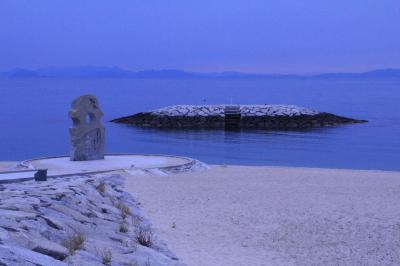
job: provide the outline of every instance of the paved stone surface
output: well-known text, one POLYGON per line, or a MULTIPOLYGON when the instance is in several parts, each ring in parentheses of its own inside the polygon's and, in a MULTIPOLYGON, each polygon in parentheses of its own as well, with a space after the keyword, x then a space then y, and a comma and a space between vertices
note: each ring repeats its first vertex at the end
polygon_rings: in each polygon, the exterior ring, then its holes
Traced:
POLYGON ((20 172, 16 171, 10 172, 1 172, 0 170, 0 183, 4 182, 11 179, 14 180, 27 180, 33 178, 35 172, 37 171, 24 171, 20 172))
POLYGON ((68 157, 48 158, 28 161, 26 164, 30 166, 30 168, 41 169, 48 169, 48 175, 54 175, 71 174, 114 170, 125 169, 129 170, 140 169, 146 169, 161 168, 185 165, 194 160, 182 157, 148 155, 150 156, 142 155, 110 155, 105 157, 105 159, 100 161, 95 160, 91 161, 70 161, 68 157))
POLYGON ((0 172, 5 171, 11 171, 17 169, 18 162, 12 161, 1 161, 0 164, 0 172))
POLYGON ((96 160, 88 161, 72 161, 67 157, 58 157, 37 159, 26 161, 20 164, 18 171, 8 172, 0 172, 0 184, 32 180, 37 169, 48 169, 48 178, 69 175, 108 172, 122 169, 126 172, 133 173, 141 173, 142 170, 159 174, 189 171, 206 168, 207 166, 200 162, 191 158, 157 155, 108 155, 105 159, 100 161, 96 160))

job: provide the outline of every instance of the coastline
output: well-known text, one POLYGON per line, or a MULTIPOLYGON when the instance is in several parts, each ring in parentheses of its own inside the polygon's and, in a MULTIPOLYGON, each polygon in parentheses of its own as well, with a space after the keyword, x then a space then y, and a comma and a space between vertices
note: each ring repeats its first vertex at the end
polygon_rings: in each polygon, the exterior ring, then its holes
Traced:
MULTIPOLYGON (((79 174, 64 178, 55 179, 41 184, 30 181, 1 186, 11 195, 17 196, 20 189, 44 189, 40 197, 51 205, 44 204, 41 208, 56 205, 71 204, 46 196, 48 185, 70 196, 80 189, 85 189, 86 196, 80 199, 97 205, 104 200, 104 195, 100 196, 88 182, 96 183, 103 179, 111 186, 105 190, 129 197, 124 199, 132 210, 142 214, 159 241, 155 247, 156 251, 143 256, 142 252, 135 251, 128 256, 120 254, 118 243, 108 243, 114 262, 128 259, 163 261, 160 265, 302 265, 400 265, 400 224, 400 171, 337 169, 275 166, 201 165, 203 167, 164 172, 157 170, 133 169, 93 175, 82 178, 79 174), (75 187, 72 194, 63 188, 75 187), (76 184, 84 180, 87 184, 83 187, 76 184), (113 186, 122 186, 113 192, 113 186)), ((25 241, 14 243, 19 236, 20 227, 13 227, 17 233, 1 231, 9 246, 17 246, 29 253, 25 259, 43 261, 54 255, 54 250, 48 246, 38 248, 25 241), (46 256, 30 253, 29 249, 38 250, 46 256)), ((77 256, 69 256, 64 261, 92 260, 96 265, 99 261, 93 257, 89 258, 89 253, 96 253, 96 245, 110 240, 106 237, 99 235, 97 239, 92 239, 77 256)), ((3 206, 11 214, 29 217, 34 208, 26 213, 19 213, 26 208, 26 199, 21 199, 16 210, 12 200, 3 206)), ((112 226, 106 225, 103 232, 107 235, 115 233, 120 218, 113 216, 106 219, 112 219, 112 226)), ((9 170, 18 162, 0 162, 0 171, 9 170)), ((0 260, 14 257, 5 249, 0 251, 0 260)), ((60 222, 70 221, 69 226, 80 228, 79 223, 72 222, 67 214, 60 222)), ((103 224, 102 217, 97 210, 92 222, 103 224)), ((56 238, 49 240, 59 243, 62 230, 53 233, 56 238)), ((59 215, 49 211, 46 219, 60 219, 59 215)), ((28 233, 38 237, 35 227, 29 228, 28 233)), ((57 255, 68 255, 58 245, 57 255)), ((53 230, 50 224, 43 223, 42 228, 53 230)), ((40 238, 40 245, 46 244, 48 240, 40 238)), ((91 211, 91 206, 83 215, 91 211)), ((108 209, 116 208, 109 204, 108 209)), ((77 207, 73 203, 69 208, 77 207)))
POLYGON ((166 176, 148 175, 138 175, 127 178, 125 190, 134 195, 141 204, 142 210, 152 222, 157 233, 182 260, 189 265, 336 265, 383 264, 394 265, 400 263, 399 244, 400 231, 398 227, 400 216, 400 172, 391 171, 308 168, 300 167, 212 165, 209 170, 199 172, 183 173, 166 176))
MULTIPOLYGON (((274 165, 258 165, 238 164, 209 164, 207 165, 226 167, 224 166, 246 167, 255 167, 255 168, 259 167, 264 168, 264 167, 268 168, 287 169, 285 168, 294 169, 312 169, 342 171, 340 170, 347 171, 361 171, 374 172, 389 172, 400 173, 400 170, 396 170, 374 169, 370 169, 348 168, 337 168, 313 166, 296 166, 274 165)), ((0 161, 0 172, 3 171, 7 171, 20 170, 19 165, 22 161, 0 161)))

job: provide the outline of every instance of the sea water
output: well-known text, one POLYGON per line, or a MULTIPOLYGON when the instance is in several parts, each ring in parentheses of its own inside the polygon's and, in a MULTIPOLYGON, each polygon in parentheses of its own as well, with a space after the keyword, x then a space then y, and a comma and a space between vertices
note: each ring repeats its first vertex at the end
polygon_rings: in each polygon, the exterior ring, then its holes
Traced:
POLYGON ((400 170, 400 79, 139 79, 73 79, 34 78, 30 79, 0 79, 0 160, 22 160, 36 157, 69 154, 69 143, 68 128, 72 125, 67 115, 71 101, 78 96, 89 93, 96 95, 103 111, 106 130, 106 152, 111 153, 127 153, 172 154, 192 157, 211 164, 271 165, 340 168, 367 169, 400 170), (145 129, 107 122, 111 119, 157 108, 178 104, 225 104, 230 102, 237 104, 292 104, 359 119, 368 119, 368 123, 299 131, 240 131, 236 132, 217 130, 194 131, 145 129))

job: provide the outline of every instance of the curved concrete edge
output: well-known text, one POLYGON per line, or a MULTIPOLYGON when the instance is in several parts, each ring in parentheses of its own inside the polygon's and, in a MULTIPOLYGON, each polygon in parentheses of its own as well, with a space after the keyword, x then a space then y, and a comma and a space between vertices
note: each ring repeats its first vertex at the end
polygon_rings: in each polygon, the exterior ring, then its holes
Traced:
POLYGON ((164 172, 169 173, 180 173, 184 172, 193 171, 200 169, 208 169, 209 167, 204 163, 200 161, 193 159, 189 162, 188 163, 176 166, 169 166, 160 168, 154 167, 156 168, 149 168, 152 169, 158 169, 164 172))
POLYGON ((35 172, 38 170, 34 169, 24 169, 20 170, 16 169, 17 170, 4 171, 0 171, 0 174, 7 174, 18 173, 31 172, 35 172))
MULTIPOLYGON (((74 176, 78 175, 81 176, 96 174, 107 173, 119 171, 124 171, 124 169, 111 169, 113 170, 96 171, 88 172, 76 173, 62 174, 52 175, 48 175, 47 178, 56 178, 74 176)), ((20 171, 16 171, 9 173, 11 174, 19 173, 32 172, 33 173, 32 177, 24 177, 8 179, 0 179, 0 184, 5 184, 19 182, 30 181, 35 179, 33 174, 37 172, 37 170, 22 170, 20 171)), ((0 176, 1 178, 1 174, 7 174, 3 172, 0 172, 0 176)))
POLYGON ((22 178, 10 179, 0 180, 0 185, 3 184, 7 184, 21 182, 34 180, 34 177, 30 177, 26 178, 22 178))
MULTIPOLYGON (((105 156, 141 156, 150 157, 154 156, 159 157, 165 157, 181 159, 188 161, 186 162, 188 163, 167 166, 163 167, 154 167, 142 168, 138 167, 138 169, 145 170, 157 169, 166 172, 176 173, 193 170, 193 168, 204 167, 202 168, 207 168, 206 164, 195 159, 189 157, 173 155, 157 154, 150 154, 128 153, 111 153, 109 154, 105 154, 105 156)), ((24 171, 36 170, 40 170, 34 167, 31 162, 38 160, 52 159, 59 158, 70 157, 66 155, 60 155, 58 156, 51 156, 41 157, 25 160, 19 163, 19 166, 23 167, 30 170, 26 170, 24 171)), ((104 170, 100 171, 96 171, 81 173, 74 173, 77 174, 90 174, 102 172, 108 172, 120 170, 125 170, 120 168, 116 168, 114 169, 104 170)))
MULTIPOLYGON (((172 155, 154 154, 145 154, 123 153, 114 153, 110 154, 105 154, 105 156, 142 156, 149 157, 153 156, 162 157, 176 158, 184 160, 188 162, 182 164, 166 166, 164 167, 154 167, 142 168, 138 167, 135 169, 148 171, 149 170, 157 170, 161 171, 165 173, 180 173, 189 171, 193 171, 201 169, 208 169, 208 166, 202 162, 188 157, 172 155)), ((53 159, 58 158, 70 157, 65 155, 61 155, 59 156, 54 156, 40 157, 32 159, 25 160, 17 164, 21 167, 26 168, 25 170, 10 171, 4 172, 0 172, 0 175, 5 174, 27 173, 31 173, 31 176, 27 177, 17 177, 6 179, 0 179, 0 184, 4 184, 16 182, 20 182, 34 180, 34 173, 40 168, 36 168, 30 163, 37 160, 53 159)), ((48 178, 68 177, 69 176, 79 175, 81 176, 95 174, 108 173, 118 171, 123 171, 128 170, 123 168, 114 168, 112 169, 94 171, 71 173, 48 175, 48 178)))

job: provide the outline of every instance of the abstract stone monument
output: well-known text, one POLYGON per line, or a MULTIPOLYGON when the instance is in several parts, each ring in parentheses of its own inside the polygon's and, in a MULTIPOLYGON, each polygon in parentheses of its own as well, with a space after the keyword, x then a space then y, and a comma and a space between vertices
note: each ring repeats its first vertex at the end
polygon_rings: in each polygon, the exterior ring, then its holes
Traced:
POLYGON ((104 159, 104 140, 105 130, 101 123, 101 118, 103 114, 99 107, 96 97, 92 95, 86 95, 79 97, 72 102, 70 111, 69 112, 69 116, 72 120, 73 126, 70 130, 71 147, 70 156, 71 161, 80 161, 104 159))

